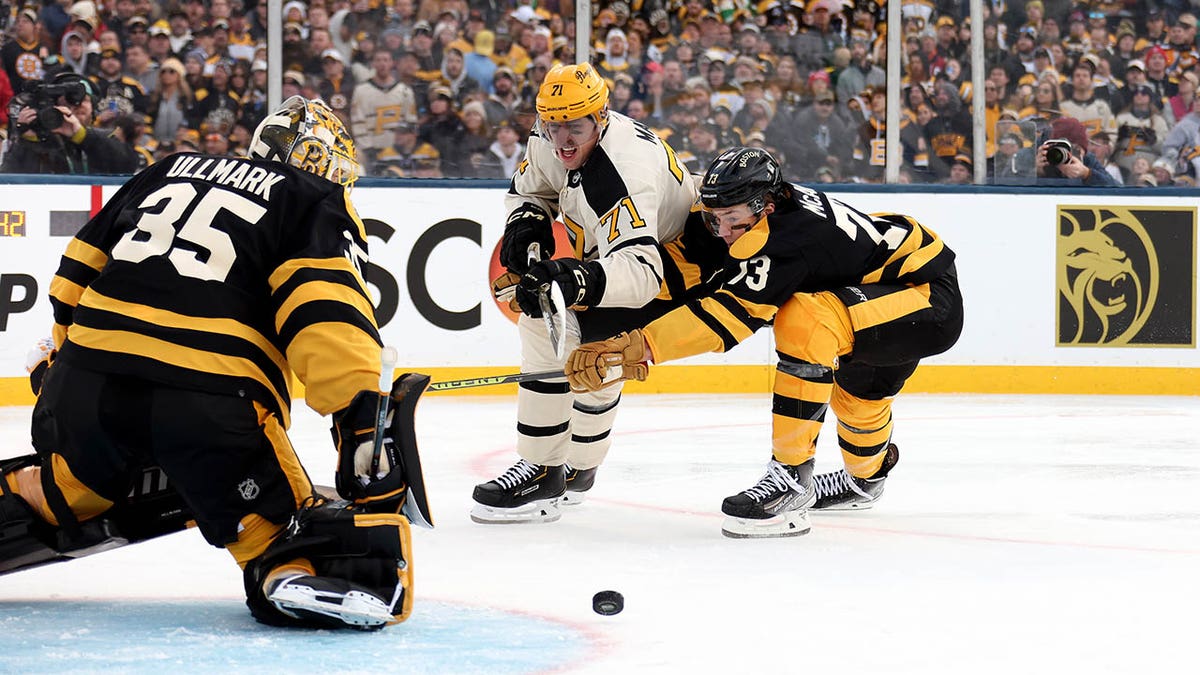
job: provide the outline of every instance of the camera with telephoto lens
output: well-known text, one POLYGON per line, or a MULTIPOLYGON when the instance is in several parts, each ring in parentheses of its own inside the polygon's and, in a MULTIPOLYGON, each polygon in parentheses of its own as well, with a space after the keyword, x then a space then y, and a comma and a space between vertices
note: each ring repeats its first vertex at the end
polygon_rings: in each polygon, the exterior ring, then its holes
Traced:
POLYGON ((62 112, 56 108, 60 97, 64 99, 69 107, 79 106, 89 93, 81 81, 54 83, 31 81, 25 84, 25 94, 29 100, 27 105, 37 111, 36 117, 28 127, 37 134, 39 138, 45 138, 56 129, 62 126, 65 120, 62 112))
POLYGON ((1063 139, 1051 139, 1044 143, 1046 161, 1050 165, 1056 166, 1068 163, 1072 154, 1072 144, 1069 140, 1063 139))

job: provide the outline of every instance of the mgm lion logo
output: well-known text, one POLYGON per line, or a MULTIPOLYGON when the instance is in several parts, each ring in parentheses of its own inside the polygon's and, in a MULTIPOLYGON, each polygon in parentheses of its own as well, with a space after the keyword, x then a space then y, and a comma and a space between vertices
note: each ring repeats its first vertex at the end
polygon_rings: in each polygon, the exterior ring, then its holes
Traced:
POLYGON ((1190 281, 1195 237, 1195 209, 1151 209, 1106 206, 1102 207, 1059 207, 1057 278, 1058 302, 1058 344, 1088 346, 1180 345, 1191 344, 1193 291, 1190 281), (1179 264, 1187 265, 1188 271, 1172 269, 1179 264))

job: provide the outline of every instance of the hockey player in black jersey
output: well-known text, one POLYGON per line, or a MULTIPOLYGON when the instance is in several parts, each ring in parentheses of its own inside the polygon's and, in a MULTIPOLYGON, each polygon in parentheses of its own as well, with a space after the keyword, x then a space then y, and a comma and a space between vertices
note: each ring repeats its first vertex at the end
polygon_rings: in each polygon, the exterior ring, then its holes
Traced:
POLYGON ((809 531, 808 509, 866 508, 877 498, 899 455, 892 437, 891 402, 922 358, 949 350, 962 329, 962 305, 952 252, 935 233, 905 215, 888 214, 867 215, 820 192, 782 182, 777 162, 762 149, 735 148, 720 155, 707 170, 700 191, 710 228, 730 246, 721 289, 674 310, 641 329, 608 340, 582 345, 569 356, 566 371, 574 391, 603 388, 609 367, 623 366, 625 378, 645 379, 649 361, 660 363, 706 352, 728 350, 773 320, 778 356, 772 405, 773 449, 766 474, 752 487, 723 501, 724 534, 739 538, 801 535, 809 531), (813 476, 816 440, 829 407, 835 412, 845 470, 813 476))
POLYGON ((381 346, 374 311, 362 274, 367 248, 365 229, 348 196, 358 171, 349 134, 325 104, 295 96, 262 122, 253 136, 249 159, 177 154, 135 175, 69 243, 49 290, 55 318, 51 362, 31 369, 37 398, 31 433, 37 455, 0 464, 0 573, 161 534, 163 519, 185 513, 211 544, 227 548, 242 568, 248 606, 257 620, 277 625, 378 627, 407 619, 412 606, 409 521, 430 523, 411 424, 412 407, 428 379, 410 374, 381 385, 381 346), (333 418, 333 439, 339 455, 335 482, 342 501, 319 497, 286 435, 290 420, 291 374, 303 382, 308 406, 333 418), (179 505, 172 511, 129 504, 150 485, 159 486, 163 475, 179 505), (376 425, 380 405, 390 405, 390 421, 376 425))

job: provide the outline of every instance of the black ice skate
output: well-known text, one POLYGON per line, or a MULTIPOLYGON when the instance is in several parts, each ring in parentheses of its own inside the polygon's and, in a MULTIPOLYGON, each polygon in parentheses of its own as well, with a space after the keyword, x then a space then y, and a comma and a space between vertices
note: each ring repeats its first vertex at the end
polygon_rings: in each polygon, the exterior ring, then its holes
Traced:
POLYGON ((477 485, 472 495, 476 504, 471 513, 471 517, 475 522, 488 524, 553 522, 561 517, 557 502, 565 490, 564 466, 543 466, 521 459, 494 480, 477 485))
POLYGON ((812 474, 814 461, 810 460, 799 465, 786 465, 772 459, 765 474, 756 485, 736 495, 726 498, 722 505, 722 510, 728 517, 722 527, 722 534, 734 538, 750 538, 796 536, 808 533, 810 529, 808 510, 816 498, 812 474))
POLYGON ((584 502, 585 494, 593 487, 598 467, 587 469, 577 469, 569 465, 564 465, 566 490, 560 501, 560 505, 567 506, 575 506, 584 502))
POLYGON ((371 591, 346 580, 305 575, 296 575, 282 579, 276 583, 267 597, 282 613, 311 623, 318 626, 348 626, 360 628, 379 628, 394 620, 390 603, 371 591))
POLYGON ((870 478, 859 478, 852 476, 844 469, 834 472, 820 474, 814 477, 817 494, 817 500, 811 509, 822 511, 862 510, 871 508, 883 493, 886 476, 898 461, 898 447, 894 444, 889 444, 883 463, 878 471, 870 478))

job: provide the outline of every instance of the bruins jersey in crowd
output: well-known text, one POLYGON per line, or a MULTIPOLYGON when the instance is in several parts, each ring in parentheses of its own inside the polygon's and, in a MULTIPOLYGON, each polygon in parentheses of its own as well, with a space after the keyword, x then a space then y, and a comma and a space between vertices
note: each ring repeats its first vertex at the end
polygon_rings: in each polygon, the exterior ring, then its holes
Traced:
MULTIPOLYGON (((644 332, 657 363, 712 351, 724 352, 744 340, 770 321, 794 293, 810 293, 875 283, 925 284, 937 278, 952 266, 955 255, 938 236, 908 217, 896 215, 866 215, 816 190, 793 185, 793 199, 781 201, 774 213, 739 238, 730 249, 722 287, 716 292, 678 308, 650 323, 644 332)), ((889 308, 865 301, 860 311, 880 313, 871 320, 885 320, 889 308)))
MULTIPOLYGON (((605 272, 606 286, 597 307, 640 307, 671 288, 664 286, 664 261, 658 244, 676 239, 683 233, 686 220, 698 200, 694 178, 684 170, 671 147, 642 124, 614 111, 595 149, 581 169, 568 171, 556 157, 553 143, 535 132, 529 139, 526 156, 513 176, 506 204, 509 213, 524 203, 534 203, 550 214, 559 214, 579 260, 598 260, 605 272)), ((700 268, 678 259, 688 287, 700 280, 700 268)))
POLYGON ((381 348, 373 308, 361 274, 367 248, 364 228, 343 187, 303 170, 275 162, 182 153, 155 164, 133 177, 69 243, 50 289, 59 359, 88 370, 128 375, 173 387, 250 398, 276 413, 286 429, 289 423, 291 371, 305 384, 308 404, 323 415, 345 408, 359 391, 378 388, 381 348))

